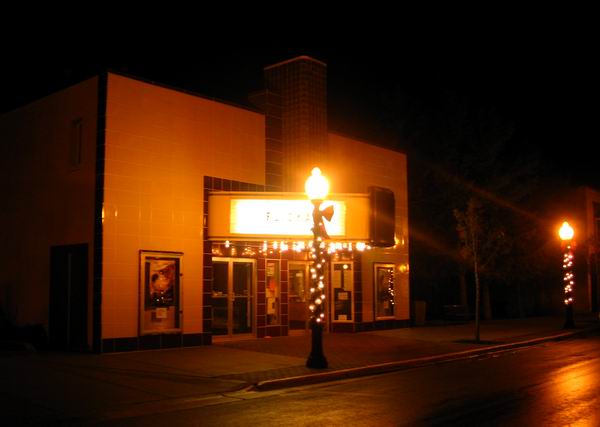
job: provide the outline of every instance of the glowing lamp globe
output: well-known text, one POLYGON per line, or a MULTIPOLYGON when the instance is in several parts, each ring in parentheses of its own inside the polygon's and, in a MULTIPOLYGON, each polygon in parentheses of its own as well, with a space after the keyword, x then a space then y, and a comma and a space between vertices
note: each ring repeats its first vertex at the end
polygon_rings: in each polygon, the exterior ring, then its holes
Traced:
POLYGON ((329 192, 329 183, 327 179, 321 174, 321 170, 317 167, 312 169, 311 176, 307 180, 305 184, 305 191, 307 195, 310 200, 324 200, 329 192))
POLYGON ((560 229, 559 230, 559 237, 563 240, 570 240, 572 239, 574 235, 574 231, 567 221, 564 221, 560 229))

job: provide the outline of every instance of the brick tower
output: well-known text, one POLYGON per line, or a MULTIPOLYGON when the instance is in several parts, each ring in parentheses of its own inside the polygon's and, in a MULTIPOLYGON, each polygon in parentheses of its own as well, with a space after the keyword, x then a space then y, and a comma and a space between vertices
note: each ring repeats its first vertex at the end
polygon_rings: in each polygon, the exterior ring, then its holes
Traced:
POLYGON ((307 56, 302 56, 264 68, 266 92, 274 92, 280 95, 281 114, 280 119, 281 128, 277 129, 277 120, 270 120, 267 116, 267 168, 280 173, 283 191, 304 191, 304 183, 313 166, 318 166, 326 171, 329 155, 327 121, 326 64, 307 56), (276 138, 269 143, 269 134, 277 135, 281 136, 279 145, 276 138))

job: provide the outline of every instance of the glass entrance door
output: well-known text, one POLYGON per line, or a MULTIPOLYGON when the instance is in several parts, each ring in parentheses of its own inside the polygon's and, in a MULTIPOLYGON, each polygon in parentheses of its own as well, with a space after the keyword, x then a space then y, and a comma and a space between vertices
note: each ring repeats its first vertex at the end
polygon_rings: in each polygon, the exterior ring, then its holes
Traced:
POLYGON ((289 329, 303 330, 307 328, 308 312, 308 307, 307 302, 309 286, 309 263, 305 262, 289 262, 288 266, 289 270, 289 329))
POLYGON ((212 331, 213 335, 219 335, 230 336, 253 333, 254 317, 253 302, 255 261, 247 259, 227 258, 213 258, 213 279, 212 308, 213 312, 212 331))

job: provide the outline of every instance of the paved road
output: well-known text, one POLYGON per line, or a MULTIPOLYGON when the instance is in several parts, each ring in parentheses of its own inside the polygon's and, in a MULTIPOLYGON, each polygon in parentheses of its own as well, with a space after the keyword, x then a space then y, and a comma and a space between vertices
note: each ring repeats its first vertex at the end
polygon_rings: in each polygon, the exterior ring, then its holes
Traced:
POLYGON ((109 420, 101 423, 108 425, 197 425, 201 426, 324 425, 364 426, 413 425, 458 425, 525 426, 600 425, 600 334, 596 332, 584 338, 548 343, 534 347, 455 362, 371 377, 266 393, 260 392, 230 394, 210 401, 189 403, 190 409, 174 408, 170 411, 109 420))

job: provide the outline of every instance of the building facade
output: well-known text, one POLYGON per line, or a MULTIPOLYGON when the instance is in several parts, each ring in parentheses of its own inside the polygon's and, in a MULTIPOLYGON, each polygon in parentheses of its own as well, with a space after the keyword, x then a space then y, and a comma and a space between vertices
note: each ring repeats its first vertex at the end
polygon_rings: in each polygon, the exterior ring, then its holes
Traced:
MULTIPOLYGON (((365 195, 375 187, 393 191, 395 203, 395 246, 368 249, 370 240, 332 239, 327 279, 327 331, 348 332, 405 325, 409 323, 408 242, 406 160, 405 154, 327 131, 326 65, 306 56, 265 68, 265 90, 250 97, 256 108, 239 107, 113 73, 98 76, 0 117, 0 133, 8 151, 1 161, 6 200, 0 218, 4 226, 0 270, 6 273, 0 281, 2 310, 15 324, 44 324, 54 348, 108 352, 210 344, 214 340, 287 335, 306 331, 309 258, 303 239, 262 237, 223 239, 211 235, 209 223, 226 212, 210 210, 214 195, 253 195, 283 199, 300 193, 313 165, 321 167, 336 194, 365 195)), ((365 219, 349 217, 348 222, 365 219)))
POLYGON ((575 307, 576 312, 585 313, 600 313, 600 192, 590 187, 579 187, 574 193, 570 212, 565 212, 565 218, 569 218, 569 214, 574 219, 576 250, 576 274, 575 307))

